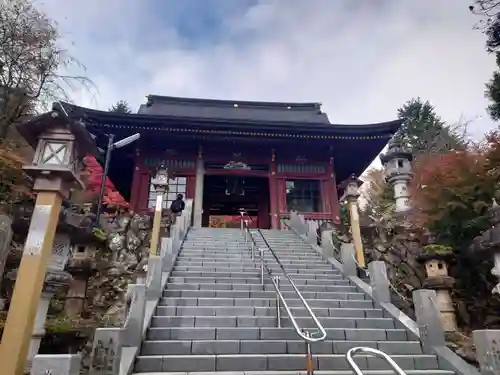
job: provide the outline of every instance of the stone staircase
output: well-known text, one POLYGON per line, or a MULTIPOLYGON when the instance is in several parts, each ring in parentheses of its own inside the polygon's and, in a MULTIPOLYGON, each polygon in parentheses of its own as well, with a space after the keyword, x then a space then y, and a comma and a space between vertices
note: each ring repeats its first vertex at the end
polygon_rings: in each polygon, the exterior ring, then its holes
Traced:
MULTIPOLYGON (((266 273, 264 288, 260 283, 259 259, 251 260, 242 232, 237 229, 200 228, 190 230, 175 264, 168 283, 154 315, 135 365, 135 374, 154 374, 202 372, 242 372, 254 374, 289 374, 306 373, 306 346, 294 330, 284 308, 282 308, 281 328, 277 328, 276 293, 266 273)), ((335 375, 353 374, 345 355, 349 349, 359 346, 376 348, 386 353, 410 375, 450 375, 455 373, 445 368, 435 355, 424 354, 420 342, 397 321, 388 317, 366 296, 291 231, 261 230, 327 332, 327 341, 312 344, 315 370, 320 373, 335 375)), ((300 326, 310 329, 314 324, 289 284, 282 277, 280 288, 300 326)), ((376 357, 359 355, 354 358, 364 374, 388 375, 393 373, 386 362, 376 357)), ((266 263, 275 276, 282 276, 281 272, 272 255, 265 251, 266 263)), ((255 238, 259 247, 265 247, 261 236, 255 231, 255 238)))

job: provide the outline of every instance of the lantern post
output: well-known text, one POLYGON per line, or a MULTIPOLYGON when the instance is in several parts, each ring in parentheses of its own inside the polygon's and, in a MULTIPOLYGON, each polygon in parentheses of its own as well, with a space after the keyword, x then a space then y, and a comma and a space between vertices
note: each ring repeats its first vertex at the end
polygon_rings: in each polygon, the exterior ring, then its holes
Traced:
POLYGON ((360 267, 366 268, 362 239, 361 235, 359 215, 357 201, 360 195, 359 188, 362 184, 362 181, 358 179, 355 175, 351 175, 351 177, 341 183, 341 186, 345 188, 345 191, 344 195, 348 203, 352 238, 356 256, 356 260, 360 267))
POLYGON ((150 245, 150 256, 159 256, 158 249, 159 244, 162 213, 165 193, 168 191, 168 170, 165 166, 161 165, 158 169, 156 175, 151 182, 154 188, 157 193, 153 223, 152 233, 150 245))
POLYGON ((62 200, 68 198, 71 189, 85 187, 77 175, 84 155, 95 154, 96 150, 92 138, 83 125, 70 120, 65 113, 54 106, 52 111, 18 125, 18 131, 36 151, 32 163, 22 167, 34 180, 33 190, 37 196, 35 205, 17 276, 8 314, 0 345, 0 353, 1 373, 7 375, 23 375, 26 367, 30 343, 38 305, 40 299, 61 209, 62 200))

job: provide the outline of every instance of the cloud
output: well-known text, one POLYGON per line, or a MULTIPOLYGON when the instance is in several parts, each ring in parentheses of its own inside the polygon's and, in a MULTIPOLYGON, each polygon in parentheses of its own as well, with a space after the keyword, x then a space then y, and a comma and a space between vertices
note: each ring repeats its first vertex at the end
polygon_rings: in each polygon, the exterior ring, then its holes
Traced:
POLYGON ((477 20, 468 10, 469 0, 374 1, 362 0, 268 0, 237 2, 229 0, 207 0, 208 5, 200 8, 198 1, 146 1, 118 0, 74 2, 53 0, 45 0, 43 6, 60 24, 66 39, 73 42, 72 51, 88 69, 87 74, 97 85, 99 93, 75 93, 75 103, 105 110, 118 100, 126 100, 136 109, 144 100, 144 95, 151 94, 245 100, 300 101, 319 101, 333 123, 369 123, 390 120, 396 117, 397 108, 410 98, 418 96, 431 101, 445 120, 456 123, 461 116, 473 121, 469 131, 477 138, 494 126, 485 113, 484 85, 495 68, 494 59, 484 51, 484 36, 471 28, 477 20))

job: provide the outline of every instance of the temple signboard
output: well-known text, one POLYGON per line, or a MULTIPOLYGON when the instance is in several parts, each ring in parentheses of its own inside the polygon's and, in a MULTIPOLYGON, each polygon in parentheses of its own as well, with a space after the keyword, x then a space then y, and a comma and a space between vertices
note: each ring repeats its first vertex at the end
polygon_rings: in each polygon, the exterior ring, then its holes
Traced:
POLYGON ((231 161, 230 162, 224 165, 223 168, 224 169, 228 169, 233 170, 237 169, 238 170, 250 170, 251 168, 249 165, 243 162, 239 162, 231 161))

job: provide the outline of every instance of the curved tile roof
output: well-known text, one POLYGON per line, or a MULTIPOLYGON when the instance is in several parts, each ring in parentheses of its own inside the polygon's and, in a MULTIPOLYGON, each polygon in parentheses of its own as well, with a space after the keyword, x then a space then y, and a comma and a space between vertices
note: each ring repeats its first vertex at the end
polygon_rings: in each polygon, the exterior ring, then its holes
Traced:
POLYGON ((330 124, 327 115, 321 111, 321 103, 296 103, 274 102, 259 102, 249 101, 185 98, 165 96, 149 95, 147 103, 140 106, 138 114, 162 116, 191 117, 210 119, 243 120, 274 122, 293 122, 323 124, 330 124))

